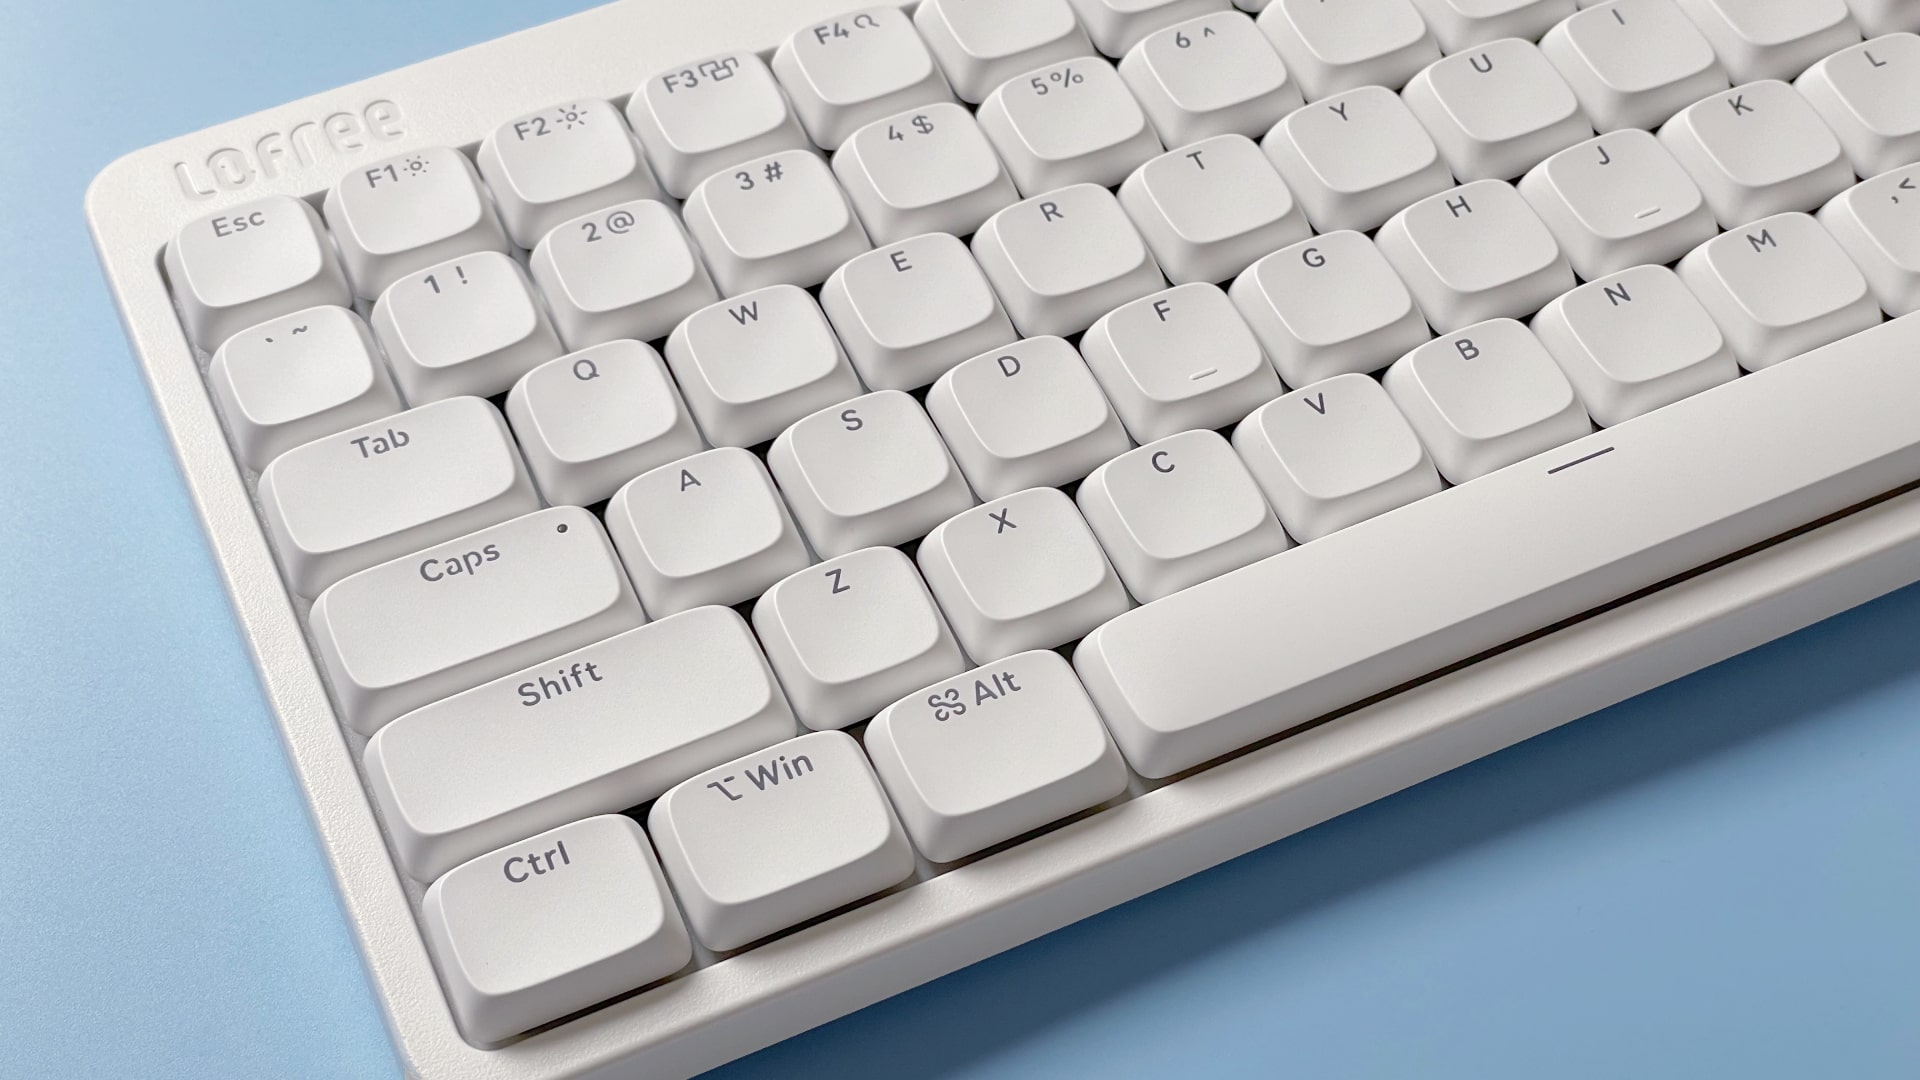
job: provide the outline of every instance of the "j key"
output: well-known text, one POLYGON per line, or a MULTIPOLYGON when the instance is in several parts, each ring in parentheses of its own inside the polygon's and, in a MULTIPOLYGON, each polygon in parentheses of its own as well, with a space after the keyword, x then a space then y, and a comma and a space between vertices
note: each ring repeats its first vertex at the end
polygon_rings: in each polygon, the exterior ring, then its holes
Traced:
POLYGON ((460 151, 445 147, 431 147, 378 161, 345 174, 327 193, 323 210, 358 296, 371 301, 402 276, 461 255, 490 250, 504 252, 510 243, 472 164, 460 151))
POLYGON ((933 231, 967 236, 997 210, 1019 198, 1013 183, 972 114, 957 104, 939 103, 879 120, 857 131, 832 157, 834 171, 874 242, 884 244, 933 231))
POLYGON ((1873 176, 1920 160, 1920 36, 1904 32, 1876 39, 1833 55, 1810 68, 1794 84, 1839 138, 1859 176, 1873 176))
POLYGON ((800 417, 861 393, 860 384, 817 302, 805 291, 791 285, 773 285, 703 308, 676 327, 666 346, 666 359, 699 425, 715 445, 752 446, 771 439, 800 417))
POLYGON ((436 402, 299 446, 280 455, 261 473, 257 496, 293 592, 309 598, 347 575, 412 551, 539 508, 539 501, 503 419, 493 406, 478 398, 454 398, 436 402))
POLYGON ((681 65, 650 77, 632 95, 626 109, 627 118, 666 190, 677 198, 686 198, 703 179, 735 164, 783 150, 806 148, 809 143, 766 63, 752 52, 733 52, 681 65))
POLYGON ((1664 125, 1658 136, 1698 184, 1721 225, 1731 229, 1762 217, 1790 210, 1813 210, 1853 182, 1854 174, 1837 139, 1808 102, 1784 82, 1768 81, 1740 86, 1696 103, 1664 125))
POLYGON ((329 587, 314 603, 308 623, 345 720, 365 735, 406 712, 542 660, 639 625, 647 619, 596 517, 578 507, 556 507, 532 513, 361 571, 329 587))
POLYGON ((1118 185, 1135 167, 1161 152, 1162 146, 1146 116, 1114 68, 1102 59, 1081 58, 1037 69, 1005 82, 980 107, 976 119, 995 147, 1020 191, 1027 196, 1082 182, 1109 187, 1118 185))
POLYGON ((931 382, 965 358, 1016 340, 1012 324, 965 244, 948 233, 932 233, 897 242, 852 258, 827 280, 820 302, 866 386, 878 389, 914 389, 931 382))
POLYGON ((1431 337, 1429 325, 1404 284, 1371 240, 1357 232, 1341 231, 1302 241, 1260 260, 1234 281, 1229 295, 1287 384, 1303 386, 1340 373, 1376 371, 1431 337))
POLYGON ((1610 0, 1583 10, 1550 30, 1539 46, 1569 84, 1596 128, 1603 132, 1627 128, 1654 128, 1702 97, 1728 88, 1730 80, 1708 41, 1672 0, 1610 0))
POLYGON ((714 284, 676 215, 662 203, 640 199, 565 222, 550 232, 533 251, 528 268, 545 297, 560 335, 568 348, 577 349, 621 338, 651 340, 665 335, 686 316, 719 298, 714 284))
POLYGON ((1280 381, 1253 334, 1223 291, 1213 284, 1194 283, 1159 292, 1120 307, 1090 328, 1081 341, 1082 353, 1132 437, 1144 443, 1184 430, 1226 427, 1282 392, 1280 381))
POLYGON ((840 731, 807 734, 692 777, 657 800, 647 820, 664 868, 697 938, 711 950, 734 949, 904 881, 915 869, 911 846, 857 742, 840 731))
POLYGON ((1414 204, 1383 226, 1377 238, 1381 251, 1403 279, 1433 327, 1442 333, 1491 318, 1527 316, 1575 284, 1572 270, 1549 229, 1512 186, 1502 181, 1482 180, 1414 204))
POLYGON ((1449 189, 1454 180, 1432 139, 1398 94, 1371 85, 1344 93, 1289 114, 1263 140, 1264 149, 1314 225, 1320 232, 1373 230, 1412 201, 1449 189))
POLYGON ((368 329, 358 316, 342 307, 326 306, 304 310, 251 327, 229 339, 213 354, 207 380, 235 445, 237 457, 249 468, 261 470, 278 454, 316 438, 400 411, 403 405, 368 329))
POLYGON ((1673 272, 1663 266, 1640 266, 1595 280, 1556 299, 1535 318, 1531 327, 1565 372, 1596 422, 1609 427, 1739 377, 1737 360, 1711 316, 1673 272))
POLYGON ((1839 245, 1813 218, 1795 212, 1765 219, 1710 240, 1680 262, 1677 273, 1717 322, 1743 367, 1753 372, 1868 328, 1881 321, 1881 311, 1864 278, 1839 245))
POLYGON ((618 110, 602 99, 577 99, 508 121, 487 136, 477 154, 478 169, 488 185, 507 232, 517 246, 531 250, 546 233, 563 222, 595 210, 638 199, 659 199, 660 190, 618 110))
POLYGON ((851 12, 797 31, 776 51, 771 68, 784 86, 796 112, 817 146, 830 151, 837 148, 859 127, 904 109, 952 100, 952 91, 905 13, 897 7, 873 7, 851 12))
POLYGON ((1552 233, 1578 276, 1589 281, 1632 266, 1671 263, 1718 232, 1712 211, 1689 175, 1651 133, 1635 129, 1615 131, 1555 155, 1527 174, 1517 187, 1552 233))
POLYGON ((1549 155, 1591 137, 1594 133, 1571 90, 1536 45, 1509 37, 1441 60, 1417 74, 1402 93, 1405 102, 1434 138, 1453 175, 1462 181, 1515 178, 1549 155))
POLYGON ((550 504, 587 506, 607 498, 628 480, 650 469, 707 448, 658 354, 649 344, 621 339, 563 356, 536 367, 512 387, 505 409, 536 484, 550 504))
POLYGON ((1109 56, 1120 57, 1154 31, 1211 13, 1228 11, 1228 0, 1069 0, 1096 46, 1109 56))
POLYGON ((1165 286, 1165 281, 1142 240, 1111 192, 1093 184, 1079 184, 1017 203, 992 216, 972 239, 973 252, 1019 331, 1026 336, 1068 335, 1080 332, 1113 308, 1165 286))
POLYGON ((180 307, 189 337, 202 349, 211 353, 240 329, 314 306, 347 306, 352 302, 346 278, 318 214, 305 201, 287 196, 267 196, 187 223, 165 249, 164 262, 172 293, 180 307))
POLYGON ((1352 0, 1330 5, 1321 0, 1274 0, 1262 10, 1258 23, 1312 101, 1370 84, 1398 90, 1414 73, 1441 57, 1434 38, 1411 0, 1352 0))
POLYGON ((563 352, 556 334, 517 262, 502 253, 489 251, 471 254, 406 275, 389 286, 373 309, 372 327, 393 367, 394 377, 409 400, 419 403, 459 395, 490 396, 504 391, 529 369, 563 352))
POLYGON ((1017 75, 1066 58, 1095 56, 1094 48, 1066 0, 926 0, 915 9, 914 22, 963 101, 981 103, 1001 83, 1017 75))
POLYGON ((1080 479, 1097 466, 1128 449, 1132 441, 1073 346, 1056 336, 1027 339, 963 362, 941 378, 930 391, 925 405, 973 490, 983 498, 998 498, 1029 487, 1060 486, 1080 479))
POLYGON ((1259 257, 1312 234, 1306 219, 1270 161, 1246 136, 1228 133, 1156 157, 1127 178, 1118 197, 1168 278, 1178 284, 1221 281, 1233 277, 1259 257))
POLYGON ((1152 33, 1130 49, 1118 65, 1120 72, 1167 145, 1177 147, 1217 135, 1236 133, 1258 139, 1279 119, 1303 104, 1302 94, 1272 46, 1247 15, 1223 10, 1152 33))
POLYGON ((1875 177, 1843 192, 1819 212, 1818 219, 1862 272, 1884 311, 1895 318, 1920 310, 1920 227, 1920 165, 1912 165, 1875 177))
POLYGON ((686 222, 723 294, 731 295, 778 283, 812 286, 823 282, 836 266, 871 247, 869 240, 826 163, 810 151, 793 150, 742 163, 708 179, 692 193, 682 211, 686 222))
POLYGON ((1575 0, 1413 0, 1432 30, 1442 50, 1451 53, 1501 39, 1536 39, 1575 11, 1575 0))
POLYGON ((1844 0, 1793 0, 1787 3, 1755 3, 1750 0, 1677 0, 1711 42, 1736 83, 1770 79, 1792 79, 1817 60, 1859 41, 1861 35, 1844 0))

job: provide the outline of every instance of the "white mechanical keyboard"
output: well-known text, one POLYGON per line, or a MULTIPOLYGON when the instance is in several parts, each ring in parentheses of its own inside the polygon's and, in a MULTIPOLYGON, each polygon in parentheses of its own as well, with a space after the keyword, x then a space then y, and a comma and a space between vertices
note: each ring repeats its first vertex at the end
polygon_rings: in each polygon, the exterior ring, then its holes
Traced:
POLYGON ((841 11, 846 0, 631 0, 128 155, 100 175, 87 200, 96 242, 204 519, 408 1069, 429 1077, 685 1077, 1920 578, 1920 316, 1920 133, 1920 0, 941 0, 841 11))

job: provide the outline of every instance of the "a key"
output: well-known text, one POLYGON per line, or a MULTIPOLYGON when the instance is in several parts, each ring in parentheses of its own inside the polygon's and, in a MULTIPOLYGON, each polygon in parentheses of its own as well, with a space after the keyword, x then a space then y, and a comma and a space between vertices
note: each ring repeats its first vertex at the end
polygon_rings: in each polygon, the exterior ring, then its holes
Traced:
POLYGON ((913 389, 925 385, 965 358, 1016 340, 1014 328, 967 247, 951 234, 931 233, 890 244, 851 259, 833 274, 822 291, 820 301, 864 384, 877 389, 913 389))
POLYGON ((1492 318, 1528 316, 1576 283, 1572 270, 1549 229, 1509 183, 1485 179, 1421 201, 1390 220, 1376 237, 1380 250, 1397 271, 1435 329, 1443 333, 1492 318))
POLYGON ((377 161, 346 173, 327 193, 323 211, 355 290, 362 299, 374 300, 400 277, 458 256, 485 251, 506 251, 509 241, 472 163, 458 149, 430 147, 377 161))
POLYGON ((792 575, 769 589, 753 606, 753 625, 802 723, 815 730, 837 729, 869 718, 899 697, 965 669, 967 661, 910 559, 892 547, 871 547, 838 556, 792 575))
POLYGON ((884 710, 866 729, 864 745, 916 848, 932 862, 954 861, 1120 795, 1127 783, 1126 770, 1119 753, 1067 661, 1052 651, 1023 652, 930 686, 884 710))
POLYGON ((1920 225, 1920 165, 1910 165, 1864 182, 1842 193, 1819 212, 1818 221, 1839 243, 1865 277, 1883 310, 1895 318, 1920 310, 1920 225))
POLYGON ((1803 73, 1794 85, 1837 136, 1859 176, 1871 177, 1920 160, 1920 36, 1903 33, 1878 38, 1830 56, 1803 73))
POLYGON ((761 460, 748 450, 722 446, 655 469, 632 480, 615 493, 606 510, 607 527, 644 604, 655 618, 709 604, 729 605, 751 599, 782 578, 811 562, 805 545, 761 460))
POLYGON ((1817 60, 1860 41, 1861 33, 1843 0, 1680 0, 1679 4, 1710 41, 1736 83, 1773 79, 1792 79, 1817 60))
POLYGON ((540 503, 503 419, 492 405, 475 397, 439 401, 310 442, 279 455, 260 475, 257 498, 294 593, 309 598, 349 574, 537 508, 540 503))
POLYGON ((703 607, 667 617, 506 675, 405 714, 375 732, 364 753, 368 780, 403 868, 417 881, 431 881, 463 861, 529 835, 595 814, 617 812, 655 798, 689 774, 794 736, 797 722, 746 621, 729 608, 703 607))
POLYGON ((983 504, 949 519, 927 536, 916 553, 920 569, 964 649, 973 659, 988 662, 1031 649, 1055 647, 1072 641, 1131 606, 1126 591, 1072 500, 1056 488, 1032 488, 983 504))
POLYGON ((332 585, 315 600, 308 623, 343 716, 353 729, 365 735, 406 712, 550 657, 642 624, 647 619, 596 517, 580 507, 556 507, 531 513, 358 572, 332 585))
POLYGON ((1299 389, 1257 410, 1236 428, 1231 441, 1292 538, 1307 543, 1440 491, 1443 484, 1432 459, 1380 383, 1364 375, 1348 373, 1299 389))
POLYGON ((1144 445, 1116 458, 1094 471, 1078 488, 1075 501, 1134 599, 1144 604, 1284 550, 1292 545, 1251 476, 1226 440, 1213 430, 1188 430, 1144 445))
POLYGON ((1537 40, 1558 22, 1575 13, 1575 0, 1413 0, 1444 52, 1453 53, 1501 39, 1537 40))
POLYGON ((267 196, 202 217, 184 226, 165 249, 164 261, 168 282, 190 339, 203 350, 211 353, 238 331, 276 317, 317 306, 350 306, 352 299, 340 262, 318 214, 305 201, 287 196, 267 196))
POLYGON ((1178 284, 1228 280, 1265 254, 1311 235, 1307 221, 1270 160, 1245 136, 1228 133, 1159 156, 1137 170, 1120 188, 1119 199, 1168 278, 1178 284))
POLYGON ((281 453, 311 440, 400 411, 404 407, 365 324, 351 310, 323 305, 261 323, 230 338, 214 352, 207 374, 209 386, 229 429, 240 462, 258 471, 281 453))
POLYGON ((531 250, 548 232, 561 223, 602 208, 639 199, 660 199, 660 190, 619 110, 604 100, 582 98, 562 103, 504 122, 484 139, 477 155, 478 169, 489 187, 506 230, 516 246, 531 250))
POLYGON ((1731 228, 1787 210, 1813 210, 1853 182, 1854 174, 1837 139, 1808 102, 1784 82, 1768 81, 1739 86, 1701 101, 1681 112, 1660 129, 1659 137, 1701 189, 1722 227, 1731 228))
POLYGON ((1899 32, 1920 32, 1920 0, 1848 0, 1848 5, 1858 23, 1869 37, 1899 32))
POLYGON ((810 151, 793 150, 742 163, 705 181, 694 191, 683 208, 684 219, 723 295, 733 295, 780 282, 810 287, 823 282, 836 266, 871 247, 869 240, 825 162, 810 151))
POLYGON ((828 558, 869 546, 899 544, 920 537, 940 522, 974 504, 964 478, 920 404, 904 392, 887 390, 852 399, 801 419, 776 439, 768 455, 768 465, 815 551, 828 558))
POLYGON ((1228 427, 1282 392, 1280 381, 1253 334, 1223 291, 1213 284, 1194 283, 1155 293, 1116 309, 1089 329, 1081 341, 1082 354, 1132 437, 1143 444, 1187 429, 1228 427))
POLYGON ((428 890, 422 902, 422 924, 462 1033, 479 1044, 493 1043, 665 977, 685 966, 692 958, 691 941, 642 829, 633 819, 611 814, 568 824, 459 866, 428 890))
POLYGON ((695 936, 711 950, 731 950, 904 881, 915 869, 911 846, 857 742, 840 731, 814 732, 698 774, 658 799, 648 817, 648 829, 695 936))
POLYGON ((896 7, 872 7, 846 13, 796 31, 775 53, 771 66, 813 142, 828 152, 838 148, 854 131, 873 121, 908 108, 954 100, 949 86, 903 10, 896 7))
POLYGON ((1753 372, 1869 328, 1881 320, 1881 311, 1864 278, 1840 246, 1813 218, 1799 212, 1770 217, 1716 237, 1680 261, 1678 275, 1715 319, 1743 368, 1753 372))
POLYGON ((1222 10, 1152 33, 1131 48, 1120 62, 1118 69, 1167 145, 1179 147, 1217 135, 1235 133, 1254 138, 1264 135, 1276 121, 1303 104, 1302 94, 1272 46, 1248 15, 1222 10))
POLYGON ((1372 231, 1409 203, 1453 187, 1453 177, 1432 139, 1399 96, 1380 87, 1368 86, 1342 93, 1287 115, 1266 137, 1261 144, 1316 229, 1324 233, 1341 230, 1372 231))
POLYGON ((1126 302, 1164 287, 1166 283, 1143 241, 1110 191, 1092 184, 1079 184, 1014 204, 993 215, 974 236, 971 249, 1017 329, 1025 336, 1070 335, 1083 331, 1100 316, 1126 302))
POLYGON ((1092 183, 1107 187, 1116 186, 1139 165, 1162 151, 1162 145, 1143 111, 1111 64, 1096 58, 1079 58, 1032 71, 1001 84, 980 107, 976 118, 1022 194, 1035 195, 1072 184, 1092 183))
POLYGON ((1415 75, 1403 92, 1403 100, 1431 134, 1454 176, 1463 181, 1516 178, 1550 155, 1594 135, 1572 91, 1537 46, 1529 42, 1508 38, 1444 58, 1415 75))
POLYGON ((982 498, 998 498, 1026 488, 1069 484, 1130 447, 1132 441, 1073 346, 1056 336, 1026 339, 961 363, 933 385, 925 406, 973 490, 982 498))
POLYGON ((1404 284, 1369 238, 1359 233, 1344 230, 1302 241, 1260 260, 1234 281, 1230 297, 1288 385, 1303 386, 1341 373, 1376 371, 1431 337, 1429 325, 1404 284))
POLYGON ((1577 275, 1589 281, 1632 266, 1670 263, 1717 234, 1714 215, 1689 175, 1651 133, 1635 129, 1611 132, 1548 158, 1519 181, 1518 190, 1553 234, 1577 275))
POLYGON ((1702 97, 1729 88, 1729 79, 1710 43, 1673 0, 1612 0, 1585 8, 1547 32, 1539 46, 1573 90, 1596 129, 1604 132, 1627 128, 1654 128, 1702 97))
POLYGON ((685 317, 719 298, 711 277, 674 212, 658 201, 639 200, 565 222, 550 232, 533 251, 528 268, 546 299, 558 332, 568 348, 577 349, 617 339, 651 340, 666 334, 685 317))
POLYGON ((1164 28, 1209 14, 1229 11, 1229 0, 1069 0, 1096 46, 1108 56, 1120 57, 1149 35, 1164 28))
POLYGON ((1435 39, 1411 0, 1348 0, 1332 5, 1321 0, 1274 0, 1261 11, 1258 24, 1301 85, 1309 102, 1373 84, 1395 91, 1426 65, 1441 58, 1435 39))
POLYGON ((560 357, 532 369, 512 387, 505 409, 537 487, 550 504, 587 506, 607 498, 628 480, 648 470, 703 450, 706 446, 658 354, 650 345, 621 339, 560 357))
POLYGON ((745 51, 721 54, 672 68, 647 79, 632 95, 626 107, 626 117, 665 189, 676 198, 686 199, 704 179, 738 163, 783 151, 809 147, 808 140, 772 73, 758 55, 745 51))
POLYGON ((674 328, 664 355, 698 424, 714 445, 752 446, 771 439, 802 416, 861 393, 860 383, 816 301, 804 290, 792 285, 773 285, 703 308, 674 328))
POLYGON ((423 402, 461 395, 490 396, 506 390, 525 372, 563 352, 559 339, 518 263, 503 253, 486 251, 463 256, 404 276, 388 287, 374 307, 371 325, 392 367, 395 380, 410 402, 423 402))
POLYGON ((1502 319, 1471 326, 1416 349, 1389 368, 1382 383, 1429 452, 1440 474, 1451 483, 1463 483, 1592 433, 1592 424, 1572 385, 1537 338, 1518 322, 1502 319))
POLYGON ((1663 266, 1639 266, 1590 282, 1553 301, 1534 319, 1531 327, 1575 387, 1593 420, 1603 426, 1613 426, 1739 376, 1737 360, 1711 316, 1673 272, 1663 266))
POLYGON ((832 157, 832 167, 871 238, 880 245, 931 232, 945 232, 957 236, 972 234, 991 214, 1019 197, 1010 177, 971 113, 954 103, 938 103, 876 121, 857 131, 832 157))
POLYGON ((1001 83, 1017 75, 1067 58, 1096 56, 1093 46, 1065 0, 926 0, 915 9, 914 22, 962 100, 979 104, 1001 83))

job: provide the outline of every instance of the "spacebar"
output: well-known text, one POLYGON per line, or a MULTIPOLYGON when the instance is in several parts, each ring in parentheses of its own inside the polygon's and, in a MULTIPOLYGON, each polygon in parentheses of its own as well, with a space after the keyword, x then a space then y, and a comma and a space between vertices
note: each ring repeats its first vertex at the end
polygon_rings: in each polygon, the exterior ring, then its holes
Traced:
POLYGON ((1920 479, 1920 314, 1889 323, 1123 614, 1097 629, 1077 648, 1075 665, 1126 758, 1141 775, 1158 778, 1194 766, 1851 507, 1920 479))

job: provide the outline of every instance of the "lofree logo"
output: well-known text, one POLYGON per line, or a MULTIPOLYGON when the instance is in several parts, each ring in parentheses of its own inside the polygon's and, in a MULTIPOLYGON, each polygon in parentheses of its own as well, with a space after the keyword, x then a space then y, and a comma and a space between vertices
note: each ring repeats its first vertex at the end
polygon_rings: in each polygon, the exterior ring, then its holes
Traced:
POLYGON ((391 100, 377 99, 354 111, 338 111, 320 120, 303 122, 284 130, 268 132, 246 147, 224 147, 214 150, 201 161, 176 161, 171 168, 181 193, 197 201, 245 188, 259 180, 275 178, 313 165, 322 160, 356 155, 407 134, 399 105, 391 100))

